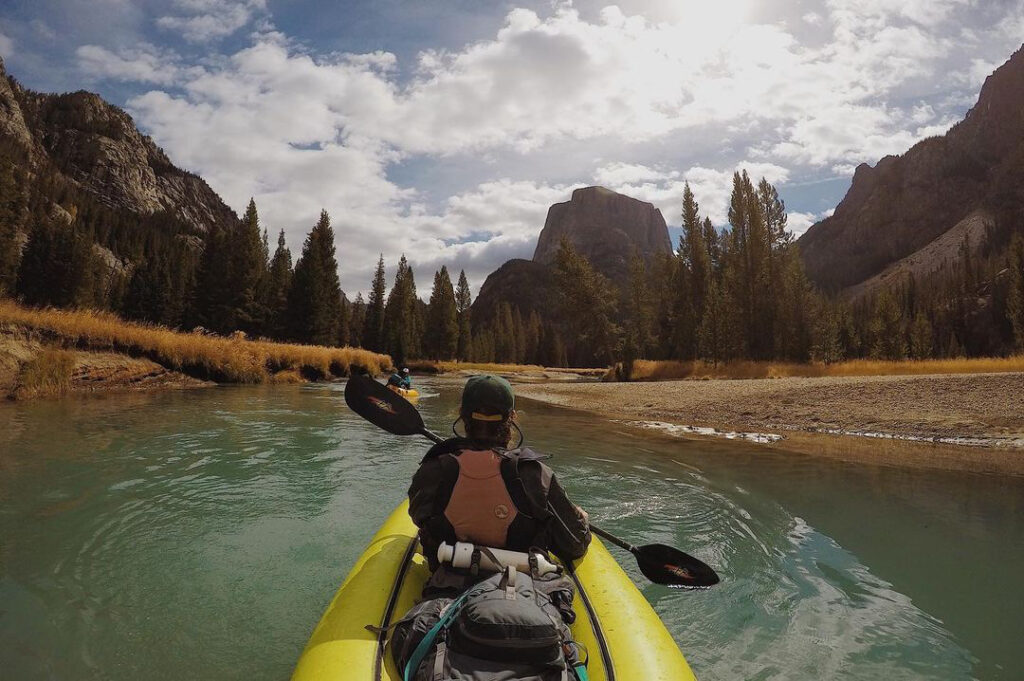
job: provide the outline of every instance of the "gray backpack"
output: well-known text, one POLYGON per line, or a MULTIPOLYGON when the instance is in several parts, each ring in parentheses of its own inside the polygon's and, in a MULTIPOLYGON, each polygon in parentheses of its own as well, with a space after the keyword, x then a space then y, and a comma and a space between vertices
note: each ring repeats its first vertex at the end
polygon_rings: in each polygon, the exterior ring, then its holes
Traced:
POLYGON ((397 625, 391 640, 392 653, 405 681, 565 681, 573 677, 572 667, 577 664, 575 649, 568 630, 554 602, 571 603, 573 592, 572 582, 563 577, 535 580, 526 574, 511 569, 487 578, 470 588, 458 599, 440 598, 426 600, 416 605, 397 625))

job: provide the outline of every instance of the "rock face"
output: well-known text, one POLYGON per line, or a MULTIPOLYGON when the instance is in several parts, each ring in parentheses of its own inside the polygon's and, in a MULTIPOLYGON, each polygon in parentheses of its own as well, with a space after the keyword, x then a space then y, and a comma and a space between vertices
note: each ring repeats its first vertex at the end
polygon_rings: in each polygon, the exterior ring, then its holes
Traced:
POLYGON ((574 191, 570 201, 551 205, 532 260, 513 259, 507 262, 487 277, 472 307, 473 324, 485 324, 491 320, 502 302, 518 307, 524 316, 536 310, 541 317, 549 317, 557 308, 555 297, 557 293, 553 265, 561 239, 566 237, 576 250, 586 257, 596 269, 622 288, 628 283, 628 261, 636 248, 648 263, 657 255, 672 251, 666 224, 659 210, 652 205, 601 187, 588 187, 574 191))
MULTIPOLYGON (((864 164, 856 169, 851 188, 832 216, 811 227, 798 242, 810 279, 827 290, 841 290, 859 284, 928 245, 974 213, 992 213, 997 230, 1019 219, 1024 200, 1024 47, 986 79, 977 103, 964 119, 943 136, 925 139, 900 156, 886 156, 874 168, 864 164)), ((956 257, 955 253, 929 254, 929 258, 956 257)))
POLYGON ((546 265, 553 264, 561 239, 566 237, 576 250, 587 258, 595 268, 620 285, 625 283, 628 277, 628 261, 636 248, 648 263, 659 253, 670 253, 672 249, 665 221, 660 211, 651 204, 617 193, 602 187, 588 187, 575 190, 570 201, 550 206, 544 227, 539 237, 533 260, 546 265))
POLYGON ((58 95, 39 94, 24 89, 6 74, 0 60, 0 140, 25 148, 32 166, 48 163, 57 168, 66 179, 95 196, 106 205, 145 215, 167 210, 200 231, 206 231, 214 224, 237 220, 237 216, 200 177, 176 168, 151 139, 138 131, 129 115, 92 93, 80 92, 58 95))
POLYGON ((502 301, 518 307, 525 317, 535 310, 543 317, 549 314, 553 308, 555 285, 554 276, 551 267, 531 260, 514 259, 507 262, 488 276, 481 288, 472 306, 472 318, 474 324, 489 323, 502 301))

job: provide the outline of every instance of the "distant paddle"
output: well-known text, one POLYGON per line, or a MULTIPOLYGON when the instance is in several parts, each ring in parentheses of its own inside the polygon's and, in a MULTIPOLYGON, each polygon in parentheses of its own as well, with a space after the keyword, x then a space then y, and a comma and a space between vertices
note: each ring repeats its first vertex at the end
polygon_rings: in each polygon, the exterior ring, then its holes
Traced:
MULTIPOLYGON (((345 390, 345 401, 352 410, 371 423, 391 433, 399 435, 421 435, 435 442, 442 442, 444 439, 427 429, 418 410, 401 396, 367 375, 351 371, 345 390)), ((636 547, 592 524, 590 528, 593 532, 633 554, 636 558, 641 571, 651 582, 676 588, 701 588, 713 586, 721 580, 712 568, 701 561, 675 548, 661 544, 652 544, 636 547)))

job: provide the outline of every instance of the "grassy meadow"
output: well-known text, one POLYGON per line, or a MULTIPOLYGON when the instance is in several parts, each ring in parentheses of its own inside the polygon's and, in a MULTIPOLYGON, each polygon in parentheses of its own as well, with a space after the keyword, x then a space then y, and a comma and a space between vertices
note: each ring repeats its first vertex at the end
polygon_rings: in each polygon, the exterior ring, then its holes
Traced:
MULTIPOLYGON (((753 379, 799 377, 826 377, 894 375, 999 373, 1024 371, 1024 354, 1001 358, 959 358, 892 361, 861 359, 830 364, 739 361, 715 365, 699 361, 669 361, 635 360, 631 376, 632 381, 658 381, 692 379, 753 379)), ((612 367, 603 375, 606 381, 617 381, 616 367, 612 367)))
MULTIPOLYGON (((125 321, 110 313, 79 310, 35 309, 23 307, 10 300, 0 300, 0 326, 18 327, 39 336, 45 343, 66 349, 116 352, 149 359, 169 369, 201 379, 233 383, 292 382, 347 376, 349 365, 357 365, 376 375, 391 369, 391 357, 357 348, 313 346, 179 332, 158 326, 125 321)), ((39 370, 43 374, 67 364, 50 357, 39 370)))

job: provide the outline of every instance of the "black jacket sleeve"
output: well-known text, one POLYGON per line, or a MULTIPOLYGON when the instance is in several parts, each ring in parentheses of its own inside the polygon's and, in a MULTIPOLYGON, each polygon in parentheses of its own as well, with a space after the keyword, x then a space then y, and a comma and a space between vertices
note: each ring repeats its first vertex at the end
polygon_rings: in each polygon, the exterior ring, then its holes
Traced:
POLYGON ((578 509, 568 498, 556 477, 552 476, 548 496, 548 509, 552 515, 547 521, 547 529, 549 540, 549 548, 564 561, 576 560, 585 554, 591 540, 589 524, 580 513, 578 509))
POLYGON ((432 570, 437 568, 436 553, 438 545, 443 541, 453 541, 454 533, 443 512, 449 501, 453 485, 458 476, 458 463, 450 457, 440 455, 458 448, 461 442, 455 440, 449 440, 431 448, 415 473, 408 491, 409 503, 409 515, 420 531, 420 538, 423 549, 432 570))
POLYGON ((535 510, 534 517, 543 518, 547 548, 564 561, 571 561, 581 557, 585 554, 591 540, 591 536, 588 523, 567 496, 550 467, 538 460, 521 461, 518 470, 524 490, 535 510))

